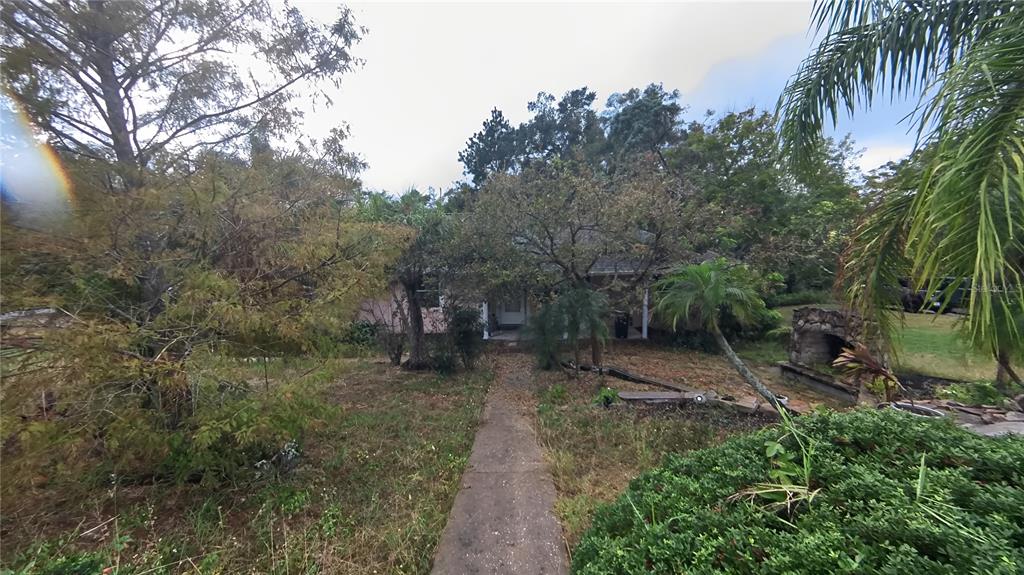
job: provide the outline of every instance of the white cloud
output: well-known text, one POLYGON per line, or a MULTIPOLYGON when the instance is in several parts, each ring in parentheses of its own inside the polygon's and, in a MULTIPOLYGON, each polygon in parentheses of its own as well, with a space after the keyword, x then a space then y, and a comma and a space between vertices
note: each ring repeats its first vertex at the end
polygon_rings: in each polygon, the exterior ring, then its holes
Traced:
POLYGON ((859 165, 862 172, 866 174, 875 169, 891 161, 899 160, 907 156, 913 149, 911 145, 881 141, 869 142, 860 143, 865 149, 859 160, 859 165))
MULTIPOLYGON (((806 32, 809 10, 808 3, 707 3, 654 4, 609 4, 414 4, 352 4, 358 23, 370 28, 365 40, 357 46, 356 55, 366 60, 366 66, 346 77, 331 109, 307 112, 305 130, 319 138, 339 122, 348 122, 353 130, 349 148, 361 154, 371 164, 363 179, 369 187, 398 192, 411 185, 445 187, 462 174, 456 155, 496 106, 515 122, 527 118, 526 105, 540 90, 558 94, 585 84, 598 93, 599 103, 612 93, 658 81, 687 93, 696 89, 714 66, 731 60, 754 57, 780 38, 806 32)), ((318 18, 328 20, 336 8, 328 3, 299 5, 318 18)))

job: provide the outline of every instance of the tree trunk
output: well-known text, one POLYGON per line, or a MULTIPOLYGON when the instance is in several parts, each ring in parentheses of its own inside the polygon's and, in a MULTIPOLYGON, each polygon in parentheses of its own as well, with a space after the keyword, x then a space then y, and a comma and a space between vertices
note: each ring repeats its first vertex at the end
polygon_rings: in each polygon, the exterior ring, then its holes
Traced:
POLYGON ((424 329, 422 312, 417 295, 416 289, 419 282, 402 282, 403 288, 405 292, 407 309, 407 333, 409 348, 409 356, 404 365, 407 370, 421 370, 430 367, 424 343, 424 329))
POLYGON ((603 367, 603 347, 601 342, 597 335, 596 326, 591 326, 590 333, 590 342, 593 367, 603 367))
POLYGON ((740 374, 746 382, 750 386, 763 398, 771 404, 777 411, 781 411, 783 408, 774 395, 742 361, 735 353, 725 338, 718 330, 714 330, 713 335, 717 343, 729 361, 740 374))
MULTIPOLYGON (((114 39, 111 30, 100 29, 95 31, 93 37, 95 49, 91 57, 98 78, 101 95, 106 114, 105 121, 110 132, 112 146, 126 185, 130 190, 142 186, 142 170, 133 148, 125 110, 126 105, 121 86, 116 74, 113 50, 114 39)), ((106 14, 106 2, 102 0, 90 0, 89 5, 91 10, 108 18, 106 14)))
POLYGON ((1012 363, 1009 351, 1005 348, 1001 348, 994 354, 997 363, 996 384, 997 390, 1004 395, 1010 395, 1010 390, 1009 386, 1011 381, 1015 382, 1019 385, 1024 385, 1020 377, 1012 367, 1012 363))
POLYGON ((875 407, 880 403, 878 398, 871 389, 869 385, 871 381, 870 377, 865 374, 861 374, 856 377, 858 388, 857 405, 862 406, 875 407))
MULTIPOLYGON (((574 368, 573 375, 575 378, 579 378, 582 359, 581 354, 581 349, 579 343, 579 338, 574 338, 570 343, 573 355, 574 368)), ((570 334, 566 334, 567 338, 570 334)))

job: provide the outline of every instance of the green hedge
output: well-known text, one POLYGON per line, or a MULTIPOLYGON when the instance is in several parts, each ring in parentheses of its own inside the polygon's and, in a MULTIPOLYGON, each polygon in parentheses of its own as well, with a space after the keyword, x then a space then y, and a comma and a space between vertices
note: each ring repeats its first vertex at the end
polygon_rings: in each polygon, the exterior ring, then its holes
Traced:
MULTIPOLYGON (((618 501, 601 509, 572 557, 575 574, 720 573, 889 573, 894 575, 959 573, 1024 574, 1024 438, 984 438, 943 421, 915 417, 891 410, 860 410, 844 414, 826 413, 800 418, 795 425, 813 444, 811 489, 821 489, 810 505, 801 502, 790 511, 772 509, 769 501, 759 497, 738 499, 729 497, 758 483, 770 482, 769 472, 782 466, 767 456, 766 446, 785 434, 777 427, 735 438, 719 446, 668 459, 664 466, 636 478, 618 501)), ((780 442, 801 461, 800 449, 790 434, 780 442)))
POLYGON ((830 303, 834 300, 833 296, 831 292, 827 290, 804 290, 799 292, 779 293, 770 295, 765 298, 766 305, 770 308, 785 306, 789 306, 830 303))

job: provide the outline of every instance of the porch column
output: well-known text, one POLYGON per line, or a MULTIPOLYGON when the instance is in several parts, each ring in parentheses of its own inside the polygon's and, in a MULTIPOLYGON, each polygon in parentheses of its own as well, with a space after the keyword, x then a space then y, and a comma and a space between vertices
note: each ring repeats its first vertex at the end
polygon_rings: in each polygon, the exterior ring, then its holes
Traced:
POLYGON ((489 320, 488 303, 485 299, 482 304, 481 311, 482 320, 483 324, 483 339, 488 340, 490 336, 489 329, 489 320))
POLYGON ((642 310, 642 339, 648 339, 649 310, 649 288, 645 288, 644 292, 642 310))

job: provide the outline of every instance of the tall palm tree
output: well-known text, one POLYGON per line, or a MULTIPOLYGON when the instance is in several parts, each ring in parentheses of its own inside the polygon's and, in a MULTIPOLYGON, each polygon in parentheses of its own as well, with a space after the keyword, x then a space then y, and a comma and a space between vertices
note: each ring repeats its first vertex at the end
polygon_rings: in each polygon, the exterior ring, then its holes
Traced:
POLYGON ((654 313, 663 313, 672 319, 673 330, 681 320, 692 326, 702 328, 711 334, 729 361, 751 387, 762 397, 778 410, 783 409, 777 398, 743 362, 736 354, 722 333, 720 326, 722 310, 727 310, 742 324, 749 324, 765 305, 757 293, 738 272, 738 268, 729 266, 724 260, 719 259, 682 267, 657 282, 654 287, 657 300, 654 313))
POLYGON ((1024 354, 1024 326, 1017 321, 1024 306, 1024 74, 1024 4, 1017 0, 816 0, 811 22, 822 40, 788 84, 779 101, 781 149, 798 167, 819 146, 826 117, 834 126, 841 109, 852 115, 857 105, 870 106, 876 97, 921 96, 913 117, 919 135, 914 162, 921 175, 912 191, 882 198, 856 232, 842 269, 851 302, 884 329, 894 324, 888 310, 896 303, 893 279, 903 264, 916 283, 947 304, 963 280, 973 287, 964 329, 974 345, 989 349, 1000 364, 1000 374, 1013 374, 1009 361, 1024 354))

